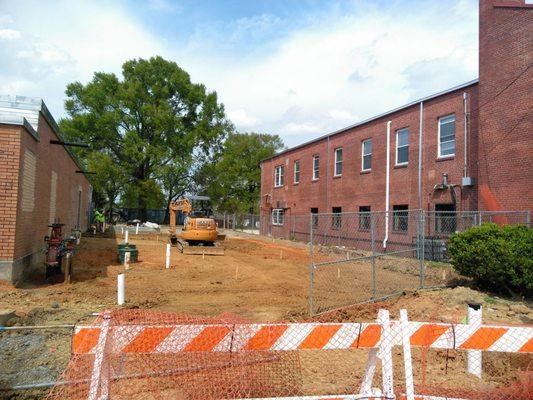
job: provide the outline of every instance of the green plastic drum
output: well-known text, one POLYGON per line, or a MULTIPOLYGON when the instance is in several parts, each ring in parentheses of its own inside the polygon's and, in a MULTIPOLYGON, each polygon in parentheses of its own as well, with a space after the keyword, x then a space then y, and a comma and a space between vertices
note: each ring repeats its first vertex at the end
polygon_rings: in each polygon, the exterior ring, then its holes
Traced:
POLYGON ((118 259, 121 264, 123 264, 124 263, 125 253, 128 252, 130 253, 130 263, 136 263, 138 259, 138 250, 134 247, 136 246, 122 246, 124 247, 119 247, 118 252, 118 259))

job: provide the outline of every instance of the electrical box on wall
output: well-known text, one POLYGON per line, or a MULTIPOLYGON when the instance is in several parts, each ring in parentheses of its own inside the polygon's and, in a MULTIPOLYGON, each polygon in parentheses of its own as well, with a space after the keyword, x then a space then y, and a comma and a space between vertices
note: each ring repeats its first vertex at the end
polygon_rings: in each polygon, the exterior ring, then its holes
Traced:
POLYGON ((474 185, 474 178, 470 177, 463 177, 462 180, 462 185, 463 187, 472 186, 474 185))

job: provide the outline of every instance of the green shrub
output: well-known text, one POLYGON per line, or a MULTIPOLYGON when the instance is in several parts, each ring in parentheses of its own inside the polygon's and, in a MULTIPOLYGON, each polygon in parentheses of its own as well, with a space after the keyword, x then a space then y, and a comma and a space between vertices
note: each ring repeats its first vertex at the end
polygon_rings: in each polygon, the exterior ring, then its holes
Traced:
POLYGON ((448 249, 454 268, 463 275, 474 279, 478 284, 495 291, 511 293, 517 293, 531 298, 533 291, 533 229, 523 226, 506 226, 500 227, 495 224, 485 224, 451 236, 448 249))

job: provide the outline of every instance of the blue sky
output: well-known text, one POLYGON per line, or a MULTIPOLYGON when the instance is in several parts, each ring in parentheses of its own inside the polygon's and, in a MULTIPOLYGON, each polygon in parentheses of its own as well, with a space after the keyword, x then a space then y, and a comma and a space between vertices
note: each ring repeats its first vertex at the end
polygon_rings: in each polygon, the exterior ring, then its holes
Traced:
POLYGON ((271 0, 265 1, 174 1, 168 0, 72 1, 1 0, 0 6, 0 93, 42 97, 57 118, 63 116, 64 89, 67 83, 74 81, 88 82, 94 71, 120 72, 121 64, 127 59, 157 55, 173 60, 190 73, 193 80, 217 91, 229 117, 240 131, 254 131, 280 134, 289 147, 416 99, 477 77, 478 4, 476 0, 416 1, 364 1, 271 0))

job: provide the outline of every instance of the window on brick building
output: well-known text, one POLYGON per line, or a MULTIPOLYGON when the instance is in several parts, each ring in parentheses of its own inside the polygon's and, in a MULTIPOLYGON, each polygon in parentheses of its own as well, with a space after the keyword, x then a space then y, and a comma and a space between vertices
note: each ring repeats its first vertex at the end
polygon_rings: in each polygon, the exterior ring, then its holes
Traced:
POLYGON ((408 164, 409 158, 409 129, 407 128, 397 130, 396 135, 396 165, 404 165, 408 164))
POLYGON ((282 209, 273 209, 272 212, 272 224, 275 225, 280 226, 284 224, 284 210, 282 209))
POLYGON ((314 207, 310 209, 310 213, 312 214, 312 227, 314 228, 318 228, 319 222, 318 210, 319 209, 314 207))
POLYGON ((299 160, 295 161, 294 162, 294 183, 296 184, 300 182, 300 164, 299 160))
POLYGON ((408 229, 408 219, 409 221, 408 212, 408 205, 393 205, 393 231, 400 232, 406 232, 408 229))
POLYGON ((284 184, 284 166, 282 165, 275 167, 275 187, 282 187, 284 184))
POLYGON ((435 204, 435 229, 437 233, 445 233, 449 234, 455 232, 457 227, 456 213, 456 209, 455 204, 435 204))
POLYGON ((335 157, 334 172, 334 176, 341 176, 342 174, 343 153, 343 152, 342 148, 338 148, 336 149, 335 150, 335 157))
POLYGON ((438 157, 449 157, 455 155, 455 115, 451 115, 439 118, 438 135, 438 157))
POLYGON ((333 229, 337 230, 341 228, 342 222, 342 217, 341 212, 342 214, 342 208, 340 207, 332 207, 332 229, 333 229))
POLYGON ((366 231, 366 230, 370 230, 371 226, 371 207, 369 206, 360 206, 359 209, 359 230, 366 231))
POLYGON ((369 171, 371 170, 372 162, 372 139, 367 139, 362 142, 362 171, 369 171))
POLYGON ((318 180, 319 178, 319 163, 320 159, 319 155, 314 155, 313 158, 313 172, 312 179, 314 180, 318 180))

